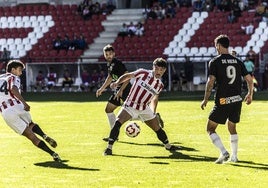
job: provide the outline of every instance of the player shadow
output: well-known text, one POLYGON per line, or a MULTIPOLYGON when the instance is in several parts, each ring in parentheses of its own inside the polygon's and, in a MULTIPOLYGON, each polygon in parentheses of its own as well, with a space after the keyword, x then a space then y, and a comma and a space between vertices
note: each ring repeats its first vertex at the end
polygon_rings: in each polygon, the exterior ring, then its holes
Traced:
POLYGON ((268 164, 257 163, 250 161, 240 161, 240 160, 236 163, 227 163, 233 166, 247 168, 257 169, 264 170, 268 170, 268 164))
POLYGON ((177 162, 200 162, 198 161, 205 162, 212 162, 212 161, 214 162, 217 158, 207 156, 197 155, 190 155, 184 154, 180 152, 173 152, 169 157, 169 158, 174 159, 181 159, 181 160, 177 162))
MULTIPOLYGON (((113 154, 113 156, 117 156, 121 157, 132 158, 151 159, 168 159, 179 160, 176 162, 185 162, 187 161, 192 162, 196 161, 209 162, 214 161, 217 159, 215 158, 206 156, 196 155, 187 155, 182 153, 178 151, 174 151, 176 152, 170 152, 172 153, 168 156, 145 156, 131 155, 127 155, 113 154)), ((152 164, 170 164, 166 162, 157 161, 159 162, 149 162, 152 164)))
MULTIPOLYGON (((118 141, 118 143, 128 144, 132 145, 145 146, 152 146, 163 147, 163 144, 157 143, 148 143, 144 144, 131 142, 122 141, 118 141)), ((194 148, 193 148, 182 146, 180 142, 174 142, 170 144, 175 144, 175 145, 180 147, 180 150, 189 151, 199 151, 197 150, 194 148)))
POLYGON ((63 160, 62 162, 50 161, 43 162, 37 163, 34 164, 34 165, 42 167, 47 167, 61 169, 77 170, 86 171, 99 171, 99 169, 89 168, 85 168, 77 167, 69 166, 69 165, 65 163, 69 161, 67 160, 63 160))

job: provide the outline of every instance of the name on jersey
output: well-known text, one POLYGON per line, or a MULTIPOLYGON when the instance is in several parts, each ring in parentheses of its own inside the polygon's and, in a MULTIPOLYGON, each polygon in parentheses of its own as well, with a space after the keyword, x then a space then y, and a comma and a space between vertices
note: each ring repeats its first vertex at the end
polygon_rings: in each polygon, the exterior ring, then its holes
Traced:
POLYGON ((242 101, 242 97, 239 95, 235 95, 237 96, 233 96, 225 98, 221 98, 219 99, 220 101, 221 106, 222 105, 229 104, 237 102, 242 101))
POLYGON ((222 64, 236 64, 237 62, 237 60, 235 59, 222 59, 221 62, 222 60, 222 64))
POLYGON ((143 87, 155 95, 157 95, 157 92, 152 88, 144 82, 141 82, 141 86, 143 87))

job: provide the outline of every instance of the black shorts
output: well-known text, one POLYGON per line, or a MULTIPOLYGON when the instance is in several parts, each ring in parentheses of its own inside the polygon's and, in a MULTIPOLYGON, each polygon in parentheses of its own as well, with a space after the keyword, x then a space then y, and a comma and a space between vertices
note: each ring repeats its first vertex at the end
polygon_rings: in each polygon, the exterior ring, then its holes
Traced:
POLYGON ((112 95, 110 97, 108 101, 109 102, 117 106, 121 106, 126 99, 129 93, 131 88, 131 84, 129 83, 124 90, 122 96, 119 100, 114 99, 115 95, 115 93, 112 95))
POLYGON ((218 105, 216 104, 213 108, 209 116, 209 120, 211 120, 219 124, 225 124, 227 119, 232 122, 235 123, 239 123, 240 119, 241 110, 242 106, 242 102, 235 102, 237 103, 233 103, 224 105, 218 105))

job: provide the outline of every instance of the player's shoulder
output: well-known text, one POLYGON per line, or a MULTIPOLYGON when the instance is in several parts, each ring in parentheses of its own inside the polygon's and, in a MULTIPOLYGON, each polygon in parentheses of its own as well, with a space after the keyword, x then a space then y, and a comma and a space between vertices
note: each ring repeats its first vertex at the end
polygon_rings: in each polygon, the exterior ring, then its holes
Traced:
POLYGON ((124 63, 120 60, 116 58, 113 58, 112 63, 118 64, 122 64, 124 63))

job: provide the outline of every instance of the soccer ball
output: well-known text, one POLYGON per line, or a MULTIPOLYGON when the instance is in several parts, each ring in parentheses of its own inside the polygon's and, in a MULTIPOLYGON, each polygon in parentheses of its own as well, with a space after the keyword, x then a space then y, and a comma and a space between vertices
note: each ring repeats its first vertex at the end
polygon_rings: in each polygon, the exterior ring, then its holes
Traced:
POLYGON ((131 122, 127 124, 125 128, 125 132, 127 136, 132 137, 132 138, 138 136, 138 135, 140 132, 140 128, 138 124, 134 122, 131 122))

